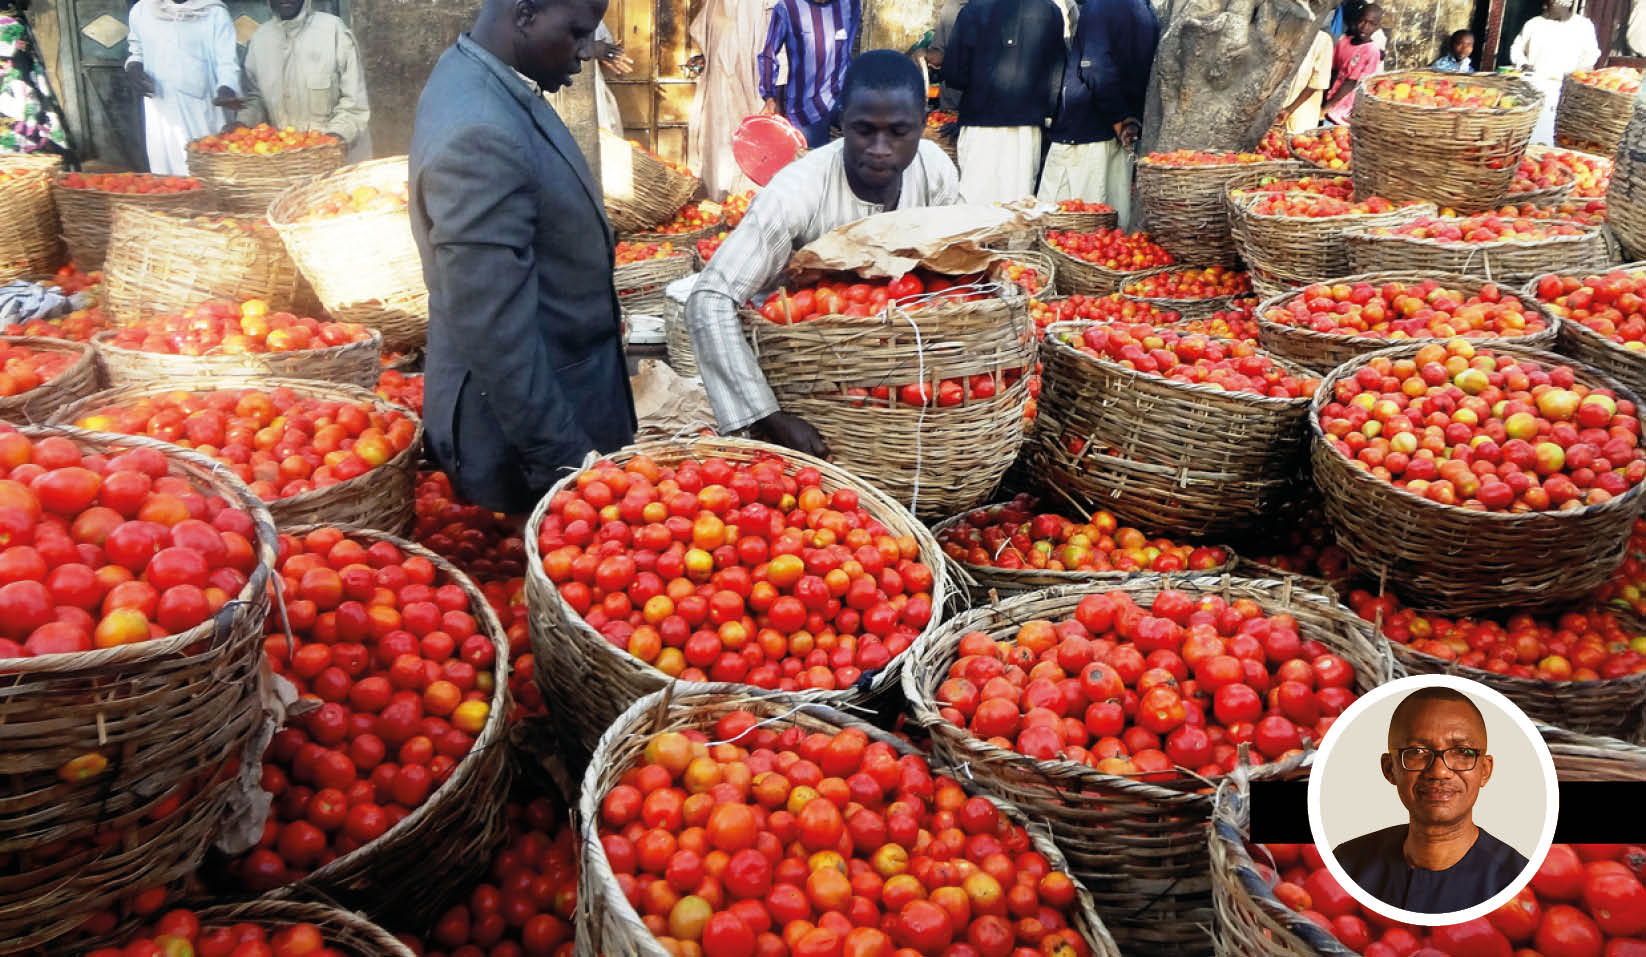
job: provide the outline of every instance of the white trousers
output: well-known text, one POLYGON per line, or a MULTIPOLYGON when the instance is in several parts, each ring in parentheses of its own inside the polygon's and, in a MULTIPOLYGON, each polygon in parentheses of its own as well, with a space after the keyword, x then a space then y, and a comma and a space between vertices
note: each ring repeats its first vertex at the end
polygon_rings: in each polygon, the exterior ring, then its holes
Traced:
POLYGON ((1118 139, 1087 144, 1053 144, 1048 151, 1037 198, 1047 202, 1074 199, 1105 203, 1116 210, 1119 223, 1123 228, 1129 226, 1131 219, 1131 199, 1132 167, 1127 151, 1120 147, 1118 139))
POLYGON ((1041 129, 1037 127, 963 127, 959 131, 956 148, 960 171, 960 192, 966 203, 983 205, 1017 200, 1032 196, 1040 161, 1041 129))

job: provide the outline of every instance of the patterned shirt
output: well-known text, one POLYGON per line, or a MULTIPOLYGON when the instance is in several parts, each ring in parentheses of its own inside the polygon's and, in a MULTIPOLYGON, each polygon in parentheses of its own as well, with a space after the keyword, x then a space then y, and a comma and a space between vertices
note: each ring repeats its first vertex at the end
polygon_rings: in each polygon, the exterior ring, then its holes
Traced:
MULTIPOLYGON (((813 151, 781 170, 757 195, 740 225, 732 231, 698 278, 685 311, 700 374, 722 433, 735 432, 779 410, 779 404, 743 335, 737 309, 778 281, 793 251, 840 227, 886 210, 857 197, 846 180, 843 139, 813 151)), ((922 139, 915 160, 904 172, 898 209, 955 205, 960 201, 958 170, 936 144, 922 139)))
POLYGON ((778 50, 783 49, 787 53, 788 75, 783 112, 793 123, 810 126, 828 117, 836 104, 861 23, 861 0, 778 0, 772 9, 766 42, 759 56, 759 89, 762 99, 776 99, 778 50))

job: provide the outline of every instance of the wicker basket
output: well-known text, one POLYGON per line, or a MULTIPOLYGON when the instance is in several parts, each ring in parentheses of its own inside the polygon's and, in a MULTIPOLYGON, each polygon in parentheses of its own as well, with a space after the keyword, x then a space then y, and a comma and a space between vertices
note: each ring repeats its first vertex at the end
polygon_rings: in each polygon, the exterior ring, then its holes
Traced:
POLYGON ((665 296, 662 308, 665 336, 665 343, 668 364, 680 375, 689 377, 699 374, 689 327, 686 322, 683 306, 665 296))
MULTIPOLYGON (((1274 896, 1271 882, 1253 860, 1247 842, 1250 820, 1250 796, 1244 776, 1236 773, 1221 782, 1214 800, 1209 846, 1216 911, 1216 953, 1221 957, 1245 957, 1262 954, 1278 957, 1352 957, 1356 954, 1317 924, 1286 906, 1274 896)), ((1624 741, 1573 734, 1556 728, 1540 728, 1550 751, 1560 782, 1646 782, 1646 751, 1624 741)))
POLYGON ((607 214, 614 229, 621 233, 639 233, 667 221, 696 194, 701 184, 697 178, 679 173, 648 152, 602 129, 600 135, 601 182, 607 214))
MULTIPOLYGON (((526 593, 529 607, 532 649, 545 699, 558 705, 569 737, 591 751, 613 719, 635 700, 666 685, 668 676, 615 647, 567 606, 543 571, 537 532, 555 493, 575 482, 576 474, 563 478, 541 501, 526 524, 526 593)), ((769 453, 781 453, 791 471, 809 467, 819 470, 825 492, 846 488, 856 490, 864 507, 896 535, 912 535, 918 543, 921 559, 933 572, 932 608, 942 608, 948 596, 947 570, 941 552, 928 531, 884 494, 838 466, 758 442, 723 437, 636 444, 606 458, 619 464, 643 454, 664 465, 690 458, 717 457, 736 463, 753 461, 769 453)), ((873 699, 896 687, 902 656, 851 689, 807 694, 809 700, 845 705, 873 699)), ((938 625, 935 615, 927 633, 938 625)))
POLYGON ((211 191, 219 207, 233 213, 263 216, 277 196, 290 187, 300 185, 332 172, 343 165, 345 152, 341 141, 317 146, 263 154, 201 152, 191 144, 187 152, 188 173, 204 182, 211 191))
MULTIPOLYGON (((1638 485, 1611 501, 1574 510, 1518 513, 1477 511, 1438 503, 1396 487, 1351 464, 1328 440, 1319 422, 1320 409, 1333 399, 1335 383, 1353 375, 1373 357, 1407 358, 1423 346, 1405 345, 1357 357, 1333 371, 1317 392, 1309 416, 1314 480, 1324 499, 1326 515, 1340 545, 1364 574, 1389 586, 1410 605, 1442 614, 1466 614, 1519 606, 1546 607, 1578 598, 1601 585, 1624 558, 1632 524, 1646 505, 1646 486, 1638 485)), ((1546 366, 1565 362, 1562 356, 1499 341, 1490 345, 1490 353, 1534 360, 1546 366)), ((1616 388, 1618 396, 1638 402, 1634 394, 1589 368, 1574 367, 1579 383, 1616 388)))
POLYGON ((1238 199, 1231 197, 1229 203, 1231 226, 1241 258, 1250 268, 1255 289, 1260 273, 1271 288, 1277 284, 1306 283, 1343 276, 1352 272, 1346 235, 1350 231, 1402 224, 1437 211, 1431 204, 1417 204, 1401 207, 1382 213, 1313 217, 1261 214, 1254 211, 1255 197, 1238 199))
POLYGON ((1502 283, 1519 285, 1534 276, 1551 271, 1603 270, 1613 262, 1602 227, 1586 226, 1581 235, 1557 236, 1539 240, 1466 243, 1393 235, 1374 235, 1363 228, 1346 233, 1350 265, 1354 273, 1433 271, 1482 277, 1502 283))
POLYGON ((349 166, 314 181, 285 189, 264 208, 290 255, 329 314, 339 321, 360 323, 381 331, 387 349, 398 350, 420 348, 426 340, 430 301, 407 209, 359 212, 312 220, 301 219, 325 195, 368 186, 387 191, 403 189, 407 180, 407 157, 397 156, 349 166))
POLYGON ((1295 171, 1296 167, 1287 160, 1266 160, 1260 163, 1175 167, 1139 161, 1134 172, 1136 196, 1150 235, 1180 263, 1202 266, 1236 264, 1238 258, 1228 219, 1225 197, 1229 182, 1234 178, 1257 174, 1295 171))
MULTIPOLYGON (((1575 178, 1569 170, 1565 170, 1566 182, 1553 186, 1521 193, 1509 193, 1502 198, 1501 205, 1545 205, 1561 203, 1569 197, 1575 187, 1575 178)), ((1528 147, 1528 155, 1532 147, 1528 147)))
POLYGON ((1079 259, 1050 245, 1043 232, 1038 235, 1037 247, 1056 266, 1056 278, 1055 291, 1062 296, 1080 294, 1101 296, 1118 293, 1122 285, 1132 278, 1149 270, 1123 271, 1114 270, 1079 259))
POLYGON ((1060 211, 1043 216, 1038 223, 1039 228, 1043 230, 1074 232, 1089 232, 1101 229, 1112 229, 1118 227, 1118 214, 1114 212, 1071 212, 1060 211))
POLYGON ((120 204, 113 209, 114 224, 105 271, 103 306, 117 322, 126 323, 188 308, 213 299, 241 302, 254 298, 266 301, 272 309, 313 315, 315 310, 303 309, 305 298, 311 296, 279 236, 260 219, 248 218, 222 223, 120 204))
POLYGON ((69 340, 35 336, 0 336, 0 344, 45 352, 74 354, 78 357, 57 376, 22 394, 0 398, 0 419, 19 425, 42 423, 60 407, 96 392, 100 387, 100 377, 95 353, 90 345, 69 340))
MULTIPOLYGON (((1560 321, 1557 351, 1616 380, 1638 395, 1646 395, 1646 352, 1626 348, 1621 344, 1590 329, 1578 322, 1560 321)), ((1522 294, 1523 298, 1537 302, 1537 285, 1543 277, 1539 276, 1528 281, 1522 294)), ((1646 263, 1630 263, 1609 271, 1630 271, 1639 274, 1646 270, 1646 263)))
POLYGON ((88 652, 7 659, 4 695, 0 695, 0 756, 0 844, 14 854, 0 883, 0 952, 29 951, 76 930, 89 916, 139 889, 166 885, 194 872, 223 822, 238 767, 260 726, 259 675, 276 537, 270 514, 242 485, 209 460, 145 437, 79 434, 58 429, 28 429, 29 437, 66 436, 86 453, 114 454, 138 448, 160 450, 173 474, 249 513, 255 524, 257 565, 247 585, 216 617, 176 636, 88 652), (109 759, 103 773, 72 784, 58 777, 62 765, 92 752, 109 759))
MULTIPOLYGON (((468 576, 445 559, 413 543, 379 531, 327 523, 367 546, 386 541, 408 555, 426 559, 437 569, 437 584, 457 584, 467 597, 478 631, 489 639, 495 652, 489 719, 448 779, 409 815, 377 839, 322 866, 303 879, 270 895, 293 900, 317 893, 361 909, 374 917, 395 916, 421 924, 436 914, 489 868, 493 852, 506 834, 504 813, 510 782, 510 758, 507 743, 510 706, 508 636, 486 597, 468 576)), ((323 525, 282 526, 282 533, 300 536, 323 525)))
POLYGON ((621 310, 626 314, 661 315, 667 301, 666 285, 693 272, 693 260, 688 247, 681 247, 670 257, 646 260, 615 267, 613 276, 621 310))
POLYGON ((107 383, 111 388, 138 387, 150 384, 162 385, 181 379, 219 377, 271 377, 327 381, 369 389, 375 387, 381 373, 382 342, 380 333, 373 330, 368 339, 343 345, 286 352, 205 355, 195 356, 148 352, 116 346, 110 342, 117 331, 109 330, 95 335, 92 340, 107 383))
POLYGON ((1351 154, 1351 165, 1340 168, 1336 168, 1319 163, 1304 156, 1298 149, 1293 141, 1295 137, 1288 135, 1287 140, 1287 149, 1292 161, 1310 170, 1345 176, 1352 175, 1352 151, 1351 154))
POLYGON ((1458 80, 1457 75, 1420 71, 1382 75, 1362 82, 1354 100, 1351 119, 1352 170, 1357 196, 1382 196, 1392 201, 1427 200, 1445 208, 1468 211, 1493 208, 1507 194, 1541 108, 1544 97, 1529 83, 1518 78, 1487 74, 1472 74, 1461 81, 1514 95, 1518 102, 1511 108, 1454 107, 1443 108, 1397 103, 1367 93, 1367 83, 1398 77, 1411 80, 1458 80))
POLYGON ((300 922, 316 924, 321 929, 327 945, 356 957, 412 957, 413 951, 387 931, 357 914, 324 904, 296 901, 259 899, 245 902, 207 907, 197 912, 203 926, 219 926, 228 924, 253 923, 272 929, 300 922))
POLYGON ((57 212, 53 200, 51 184, 62 163, 61 156, 40 154, 14 154, 0 157, 0 174, 12 177, 0 182, 0 282, 36 275, 53 273, 62 261, 57 212))
POLYGON ((989 268, 989 276, 1007 290, 1003 295, 1009 299, 1028 298, 1040 298, 1054 294, 1056 287, 1057 261, 1036 245, 1029 248, 1011 250, 1006 253, 989 268), (1005 271, 1012 263, 1035 269, 1040 283, 1039 289, 1032 292, 1014 282, 1006 276, 1005 271))
POLYGON ((368 389, 343 384, 252 375, 179 378, 105 390, 57 410, 50 422, 66 427, 97 410, 179 390, 203 392, 251 388, 270 390, 287 387, 303 398, 366 403, 383 412, 409 417, 417 424, 416 436, 410 445, 382 465, 350 480, 267 503, 268 507, 280 529, 296 525, 321 524, 358 527, 397 532, 412 519, 417 468, 421 454, 424 430, 420 419, 408 408, 387 402, 368 389))
POLYGON ((148 194, 119 193, 86 188, 72 188, 64 185, 60 174, 52 183, 52 192, 61 225, 61 234, 70 259, 82 271, 90 272, 104 267, 113 228, 113 209, 118 205, 185 213, 204 211, 212 206, 211 193, 203 187, 181 192, 148 194))
POLYGON ((1598 147, 1596 151, 1609 155, 1616 151, 1630 122, 1636 95, 1611 91, 1578 81, 1573 73, 1563 77, 1555 120, 1556 143, 1584 144, 1598 147))
POLYGON ((694 251, 699 240, 712 237, 727 229, 722 222, 716 222, 693 231, 669 233, 645 231, 621 234, 616 238, 633 243, 672 243, 679 252, 688 254, 694 251))
MULTIPOLYGON (((1077 876, 1088 883, 1098 910, 1127 954, 1205 953, 1209 950, 1212 899, 1205 830, 1212 813, 1212 794, 1204 779, 1183 774, 1168 782, 1148 782, 1107 774, 1073 761, 1039 761, 986 743, 940 716, 937 695, 964 635, 976 631, 1008 639, 1025 619, 1064 619, 1087 594, 1121 590, 1146 608, 1165 585, 1159 578, 1143 578, 1112 585, 1051 588, 960 614, 916 645, 902 681, 913 719, 931 733, 935 753, 944 763, 968 768, 968 777, 987 793, 1018 804, 1033 819, 1046 821, 1077 876)), ((1255 600, 1267 614, 1293 614, 1303 638, 1318 640, 1356 667, 1356 688, 1361 694, 1395 676, 1394 664, 1368 624, 1333 600, 1297 589, 1290 582, 1221 577, 1190 578, 1171 585, 1193 595, 1208 594, 1255 600)), ((1304 756, 1255 768, 1253 776, 1265 779, 1299 776, 1304 770, 1304 756)))
POLYGON ((1180 271, 1197 267, 1167 266, 1131 274, 1118 292, 1128 300, 1151 305, 1158 309, 1179 314, 1184 319, 1204 318, 1231 309, 1236 300, 1250 297, 1250 292, 1202 299, 1176 299, 1144 296, 1127 292, 1127 288, 1133 283, 1149 276, 1180 271))
POLYGON ((1605 198, 1608 225, 1616 234, 1628 256, 1634 259, 1646 259, 1646 112, 1637 105, 1614 156, 1614 164, 1605 198))
MULTIPOLYGON (((1388 348, 1393 344, 1438 342, 1442 339, 1413 339, 1395 340, 1320 332, 1280 323, 1264 318, 1270 310, 1285 306, 1307 290, 1289 290, 1262 303, 1255 314, 1260 330, 1260 341, 1264 350, 1325 375, 1342 364, 1360 355, 1388 348)), ((1362 282, 1378 285, 1392 282, 1413 283, 1432 280, 1470 295, 1477 294, 1488 282, 1482 279, 1438 272, 1404 271, 1400 272, 1378 272, 1341 277, 1337 283, 1351 285, 1362 282)), ((1562 323, 1538 302, 1535 296, 1522 293, 1516 297, 1532 308, 1548 323, 1546 329, 1516 337, 1478 336, 1486 342, 1509 341, 1530 347, 1549 348, 1554 342, 1562 323)))
MULTIPOLYGON (((906 740, 837 710, 796 695, 752 694, 743 686, 723 684, 672 686, 638 701, 621 714, 603 738, 584 778, 579 812, 584 863, 580 870, 577 955, 591 957, 597 953, 666 957, 666 952, 626 900, 598 837, 601 799, 639 759, 648 739, 666 730, 698 729, 711 733, 719 717, 741 708, 767 720, 826 734, 845 729, 861 730, 870 740, 890 745, 901 756, 923 754, 906 740)), ((969 791, 989 797, 1012 822, 1029 830, 1034 850, 1045 857, 1052 871, 1068 872, 1069 865, 1042 822, 973 783, 966 771, 954 772, 933 762, 933 774, 947 773, 969 791)), ((1121 952, 1092 905, 1091 896, 1076 882, 1076 901, 1069 916, 1069 925, 1082 936, 1094 957, 1119 957, 1121 952)))

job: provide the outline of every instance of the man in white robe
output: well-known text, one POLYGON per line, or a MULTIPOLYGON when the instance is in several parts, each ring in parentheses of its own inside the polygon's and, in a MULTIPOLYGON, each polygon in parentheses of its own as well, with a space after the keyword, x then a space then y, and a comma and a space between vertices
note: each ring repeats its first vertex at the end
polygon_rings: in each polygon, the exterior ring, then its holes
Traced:
POLYGON ((757 85, 759 66, 757 60, 763 45, 770 12, 763 0, 709 0, 689 27, 689 37, 703 57, 703 70, 696 87, 687 133, 687 165, 698 172, 711 199, 720 200, 740 186, 740 172, 732 152, 732 136, 743 119, 761 112, 762 104, 757 85))
POLYGON ((1546 0, 1543 14, 1528 21, 1511 47, 1511 61, 1544 96, 1543 107, 1533 131, 1531 143, 1548 145, 1553 143, 1555 119, 1562 78, 1571 72, 1592 68, 1601 54, 1594 25, 1585 17, 1574 13, 1572 0, 1546 0))
POLYGON ((241 84, 234 27, 223 0, 138 0, 129 13, 127 74, 137 91, 144 97, 145 137, 150 171, 157 174, 187 175, 186 145, 191 141, 221 131, 231 114, 243 105, 238 94, 241 84))

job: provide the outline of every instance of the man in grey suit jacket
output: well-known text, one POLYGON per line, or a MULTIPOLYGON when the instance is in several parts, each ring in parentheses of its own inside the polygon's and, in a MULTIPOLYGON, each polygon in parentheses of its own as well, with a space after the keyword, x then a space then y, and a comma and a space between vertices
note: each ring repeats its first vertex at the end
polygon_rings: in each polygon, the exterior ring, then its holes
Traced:
POLYGON ((466 499, 505 512, 528 511, 552 484, 593 450, 610 452, 632 441, 635 413, 622 350, 618 303, 613 282, 614 244, 600 193, 574 140, 542 94, 565 87, 595 51, 594 40, 607 0, 486 0, 473 28, 441 56, 420 98, 410 156, 411 219, 430 296, 430 323, 426 361, 425 422, 431 455, 466 499))

